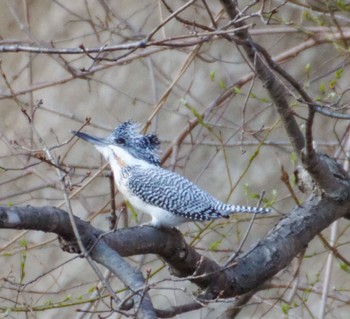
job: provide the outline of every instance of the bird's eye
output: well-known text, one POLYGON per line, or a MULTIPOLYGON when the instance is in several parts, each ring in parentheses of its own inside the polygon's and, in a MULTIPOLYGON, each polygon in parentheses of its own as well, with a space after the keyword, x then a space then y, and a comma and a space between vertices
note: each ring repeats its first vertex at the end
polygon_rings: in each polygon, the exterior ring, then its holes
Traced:
POLYGON ((121 138, 118 138, 114 141, 118 144, 123 145, 125 144, 125 139, 120 137, 121 138))

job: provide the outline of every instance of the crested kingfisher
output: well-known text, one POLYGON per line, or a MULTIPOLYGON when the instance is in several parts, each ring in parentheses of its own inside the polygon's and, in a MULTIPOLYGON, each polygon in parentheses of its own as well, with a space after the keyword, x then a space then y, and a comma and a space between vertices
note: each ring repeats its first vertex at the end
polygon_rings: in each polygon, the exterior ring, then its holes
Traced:
POLYGON ((229 218, 229 214, 238 213, 249 213, 260 214, 269 213, 271 209, 226 204, 218 200, 181 175, 160 167, 159 147, 160 142, 156 134, 149 134, 141 135, 140 130, 140 125, 133 121, 129 120, 116 127, 112 134, 105 138, 95 137, 82 132, 72 131, 78 137, 93 144, 109 163, 113 172, 115 182, 119 191, 130 204, 135 208, 150 215, 153 219, 147 224, 159 228, 171 228, 188 221, 207 221, 218 218, 229 218))

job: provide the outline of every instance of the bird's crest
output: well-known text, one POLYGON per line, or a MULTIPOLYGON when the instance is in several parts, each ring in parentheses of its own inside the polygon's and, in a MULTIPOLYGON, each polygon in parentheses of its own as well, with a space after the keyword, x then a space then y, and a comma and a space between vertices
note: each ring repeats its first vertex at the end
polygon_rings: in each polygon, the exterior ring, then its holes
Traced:
POLYGON ((122 136, 125 137, 129 137, 131 138, 136 137, 140 135, 140 124, 132 120, 129 120, 125 122, 116 127, 112 135, 113 135, 116 137, 122 136))
POLYGON ((117 142, 118 140, 123 139, 123 145, 131 154, 137 158, 142 159, 152 164, 159 166, 160 164, 159 151, 160 145, 160 141, 156 134, 148 134, 144 135, 140 134, 140 124, 132 120, 128 120, 117 127, 112 134, 110 138, 111 138, 117 142))

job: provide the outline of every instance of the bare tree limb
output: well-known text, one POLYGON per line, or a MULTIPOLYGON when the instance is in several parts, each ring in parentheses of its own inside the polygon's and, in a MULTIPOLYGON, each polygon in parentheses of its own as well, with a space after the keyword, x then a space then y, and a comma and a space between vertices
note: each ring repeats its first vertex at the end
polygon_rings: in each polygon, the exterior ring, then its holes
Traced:
MULTIPOLYGON (((103 232, 93 227, 87 222, 75 217, 76 226, 82 242, 92 259, 103 265, 110 270, 127 286, 135 293, 134 298, 134 302, 137 307, 140 307, 137 316, 140 318, 148 318, 152 319, 157 317, 150 298, 148 294, 145 290, 145 283, 141 272, 134 269, 119 255, 117 251, 111 249, 104 240, 99 239, 103 232)), ((31 206, 23 207, 0 207, 0 228, 38 230, 55 233, 63 238, 66 242, 72 242, 76 244, 73 228, 70 222, 68 213, 57 208, 47 206, 38 208, 31 206)))
POLYGON ((217 279, 209 286, 207 290, 211 295, 214 291, 214 295, 221 292, 223 297, 243 294, 255 288, 258 284, 262 284, 266 279, 270 278, 289 264, 296 255, 303 250, 314 237, 334 221, 350 212, 350 202, 342 203, 328 198, 320 199, 316 196, 305 202, 302 206, 296 208, 286 217, 279 222, 270 232, 267 237, 259 242, 251 249, 237 258, 236 263, 228 272, 221 273, 217 279))
POLYGON ((142 273, 129 265, 116 251, 112 249, 101 239, 94 247, 91 252, 91 258, 103 265, 111 271, 124 283, 131 289, 134 295, 133 299, 136 306, 141 308, 136 309, 137 314, 137 318, 157 318, 151 299, 147 291, 142 273))
MULTIPOLYGON (((126 228, 104 234, 86 222, 76 218, 77 226, 83 242, 86 247, 93 248, 90 253, 92 258, 115 272, 114 266, 119 265, 122 261, 117 255, 128 256, 150 253, 160 255, 171 268, 174 275, 188 279, 206 291, 201 297, 202 301, 218 298, 226 298, 246 293, 260 285, 267 279, 272 277, 290 263, 293 258, 319 233, 334 221, 344 216, 350 212, 350 203, 340 203, 329 198, 320 199, 314 196, 303 205, 294 209, 289 215, 281 220, 266 238, 262 240, 249 250, 241 255, 230 266, 222 267, 210 259, 197 253, 192 247, 188 246, 181 234, 176 230, 160 230, 147 226, 126 228), (111 257, 111 252, 117 252, 116 257, 111 257)), ((73 232, 68 220, 68 213, 53 207, 27 207, 0 207, 0 228, 21 229, 32 229, 56 233, 67 241, 75 242, 73 232)), ((119 274, 117 270, 117 276, 134 291, 140 288, 140 274, 132 275, 133 271, 128 269, 128 273, 119 274)))

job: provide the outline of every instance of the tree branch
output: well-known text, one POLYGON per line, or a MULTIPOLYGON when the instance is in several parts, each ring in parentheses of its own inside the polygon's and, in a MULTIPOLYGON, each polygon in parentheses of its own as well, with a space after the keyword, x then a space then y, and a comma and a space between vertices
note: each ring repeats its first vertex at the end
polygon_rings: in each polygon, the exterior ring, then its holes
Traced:
MULTIPOLYGON (((210 259, 197 253, 195 249, 188 245, 179 231, 175 230, 161 230, 148 226, 143 226, 120 229, 114 232, 105 233, 76 217, 76 223, 84 245, 90 250, 91 258, 111 269, 132 291, 138 291, 145 288, 141 274, 129 269, 120 273, 126 263, 118 254, 122 256, 129 256, 143 254, 156 254, 162 257, 171 268, 173 274, 178 277, 186 278, 207 291, 199 297, 202 301, 211 300, 219 297, 226 298, 243 294, 259 286, 289 264, 298 253, 304 250, 306 245, 319 233, 334 221, 344 216, 350 212, 350 202, 340 203, 329 198, 321 199, 317 197, 313 197, 301 206, 296 208, 286 217, 281 220, 266 238, 262 240, 249 250, 238 257, 235 262, 227 267, 222 267, 210 259)), ((56 233, 67 241, 74 241, 74 234, 69 222, 68 214, 64 211, 53 207, 0 207, 0 228, 21 229, 30 229, 56 233)), ((148 302, 148 297, 143 299, 143 303, 148 302)))
POLYGON ((209 297, 221 292, 222 297, 229 297, 246 293, 273 276, 289 264, 292 260, 299 252, 303 251, 310 241, 319 233, 326 228, 336 220, 344 216, 350 212, 350 202, 342 203, 328 198, 320 199, 316 196, 305 202, 302 206, 296 208, 286 217, 279 222, 270 232, 267 237, 259 242, 250 250, 238 257, 235 264, 230 270, 220 274, 218 278, 208 287, 209 297))
MULTIPOLYGON (((89 253, 90 257, 110 270, 128 287, 135 293, 134 298, 134 303, 136 307, 140 307, 137 314, 138 318, 147 318, 151 319, 157 317, 150 298, 148 294, 145 290, 145 283, 141 272, 134 269, 114 250, 109 247, 104 240, 100 240, 103 231, 96 229, 87 222, 75 217, 75 222, 83 244, 89 253)), ((54 233, 60 236, 67 242, 72 242, 76 244, 74 233, 69 217, 68 213, 58 208, 48 206, 38 207, 28 206, 22 207, 4 207, 0 206, 0 228, 37 230, 54 233)), ((75 248, 75 253, 79 250, 75 248)))

